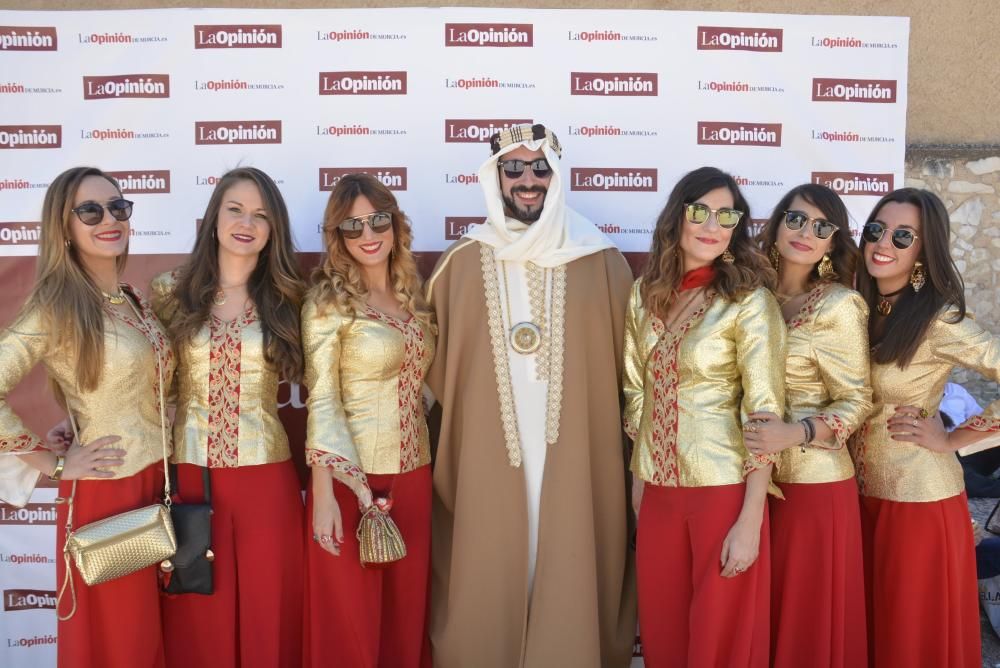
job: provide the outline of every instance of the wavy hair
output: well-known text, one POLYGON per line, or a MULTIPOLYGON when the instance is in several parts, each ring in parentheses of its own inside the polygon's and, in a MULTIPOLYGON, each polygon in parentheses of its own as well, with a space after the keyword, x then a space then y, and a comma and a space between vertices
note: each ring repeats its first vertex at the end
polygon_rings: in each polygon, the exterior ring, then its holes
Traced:
POLYGON ((683 176, 673 188, 664 208, 658 216, 646 265, 643 272, 640 293, 644 307, 650 312, 662 318, 677 295, 684 274, 680 246, 681 233, 685 219, 684 208, 709 192, 721 188, 728 189, 733 198, 735 208, 745 213, 733 231, 728 249, 734 257, 734 263, 726 263, 719 257, 712 263, 716 273, 710 287, 726 300, 734 300, 760 287, 774 288, 776 284, 776 273, 754 244, 749 229, 751 219, 749 205, 732 176, 714 167, 701 167, 683 176))
POLYGON ((170 324, 171 335, 176 343, 188 341, 203 327, 210 315, 214 296, 219 288, 219 246, 216 229, 225 194, 232 186, 241 181, 249 181, 255 184, 263 201, 270 227, 269 239, 260 254, 247 286, 248 294, 256 307, 264 339, 265 359, 276 367, 286 380, 299 383, 303 374, 303 357, 300 334, 300 313, 304 290, 304 280, 296 256, 286 204, 275 182, 264 172, 254 167, 240 167, 229 171, 220 178, 210 198, 191 253, 178 272, 175 294, 177 311, 170 324))
POLYGON ((354 316, 364 308, 368 291, 360 267, 350 254, 337 226, 347 218, 355 200, 362 195, 379 211, 385 211, 391 214, 394 241, 389 261, 389 283, 400 306, 430 328, 435 329, 432 312, 424 299, 421 279, 411 247, 412 229, 391 191, 377 179, 369 174, 358 173, 343 176, 330 193, 323 220, 323 233, 326 251, 325 260, 313 271, 311 292, 317 304, 321 307, 331 304, 343 314, 354 316))
MULTIPOLYGON (((871 361, 879 364, 896 363, 899 368, 905 368, 912 359, 932 323, 946 305, 958 309, 951 322, 959 322, 966 316, 966 308, 963 280, 950 254, 950 218, 945 206, 938 196, 929 191, 915 188, 903 188, 893 191, 879 200, 866 220, 866 224, 878 220, 881 209, 890 202, 910 204, 918 209, 921 228, 918 234, 922 243, 918 259, 925 269, 926 283, 919 292, 915 292, 911 285, 907 285, 887 317, 880 337, 875 336, 873 316, 869 320, 870 339, 875 346, 871 361)), ((868 273, 866 265, 862 262, 857 273, 857 288, 874 314, 880 298, 876 280, 868 273)), ((867 244, 862 235, 860 246, 862 255, 867 244)))
MULTIPOLYGON (((860 252, 852 237, 848 212, 840 197, 832 190, 823 185, 807 183, 795 187, 786 193, 775 207, 758 238, 761 250, 766 254, 776 242, 779 227, 783 222, 786 212, 795 198, 800 197, 808 203, 818 208, 826 219, 837 226, 837 232, 834 234, 829 254, 835 275, 830 280, 840 283, 850 288, 854 286, 854 276, 860 257, 860 252)), ((819 277, 817 261, 809 275, 810 284, 824 280, 819 277)))
MULTIPOLYGON (((48 187, 43 202, 35 284, 24 308, 24 312, 37 308, 45 326, 50 347, 63 349, 76 363, 76 382, 79 389, 86 391, 94 390, 99 383, 104 361, 104 316, 102 292, 85 268, 72 241, 71 226, 75 198, 82 182, 92 176, 105 179, 121 193, 118 181, 96 167, 74 167, 59 174, 48 187)), ((119 276, 125 268, 128 251, 115 258, 119 276)))

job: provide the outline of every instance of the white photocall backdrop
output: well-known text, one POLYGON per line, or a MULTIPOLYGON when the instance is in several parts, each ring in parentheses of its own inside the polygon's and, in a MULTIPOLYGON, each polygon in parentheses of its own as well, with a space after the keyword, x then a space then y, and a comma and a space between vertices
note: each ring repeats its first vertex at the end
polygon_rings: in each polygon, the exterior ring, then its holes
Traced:
MULTIPOLYGON (((165 10, 50 12, 0 11, 0 256, 34 256, 43 191, 57 173, 76 164, 92 164, 117 174, 134 206, 132 254, 186 253, 217 177, 238 164, 258 166, 276 178, 289 205, 299 250, 321 251, 319 225, 328 190, 342 172, 370 171, 392 187, 414 225, 416 250, 440 251, 485 214, 477 174, 490 132, 517 121, 544 122, 561 138, 569 204, 601 226, 625 253, 647 251, 654 221, 675 181, 686 171, 711 164, 734 173, 750 202, 754 219, 765 218, 785 190, 804 182, 821 182, 840 192, 857 224, 881 195, 903 184, 909 22, 906 18, 649 11, 419 8, 328 10, 165 10)), ((0 637, 0 665, 14 668, 54 664, 54 520, 46 520, 53 490, 39 490, 27 512, 0 505, 0 637)))

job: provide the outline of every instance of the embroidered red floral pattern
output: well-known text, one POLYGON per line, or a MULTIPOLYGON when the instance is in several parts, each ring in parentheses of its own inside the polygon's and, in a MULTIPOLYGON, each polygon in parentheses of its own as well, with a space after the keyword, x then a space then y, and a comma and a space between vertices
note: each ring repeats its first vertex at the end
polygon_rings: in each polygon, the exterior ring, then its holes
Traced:
POLYGON ((812 316, 816 312, 818 303, 826 293, 829 283, 821 283, 811 290, 799 311, 786 323, 789 330, 795 329, 806 323, 812 316))
POLYGON ((991 432, 1000 431, 1000 418, 985 418, 979 415, 970 418, 958 427, 960 429, 969 429, 982 432, 991 432))
MULTIPOLYGON (((158 373, 154 381, 154 393, 156 409, 160 411, 160 381, 169 382, 173 375, 174 365, 173 349, 161 324, 154 314, 152 308, 139 291, 132 286, 124 283, 120 286, 133 295, 138 303, 139 319, 131 312, 125 312, 113 309, 107 301, 102 302, 105 311, 110 317, 116 318, 140 332, 151 344, 162 373, 158 373)), ((167 394, 167 388, 163 388, 163 395, 167 394)))
POLYGON ((834 436, 836 440, 836 448, 827 448, 838 450, 843 448, 846 444, 851 434, 838 415, 831 413, 818 413, 814 417, 820 420, 830 428, 834 432, 834 436))
POLYGON ((240 391, 242 336, 243 329, 257 320, 256 310, 252 306, 240 316, 228 322, 211 316, 209 320, 210 340, 210 366, 208 384, 208 418, 207 461, 209 468, 237 467, 239 463, 238 451, 240 408, 240 391))
POLYGON ((348 460, 338 455, 310 449, 306 450, 306 462, 308 466, 331 467, 334 476, 353 491, 355 495, 360 497, 362 491, 368 487, 366 475, 359 467, 348 460))
POLYGON ((404 358, 398 376, 397 392, 400 426, 400 472, 405 473, 413 470, 421 464, 421 435, 425 427, 422 397, 423 377, 429 362, 424 332, 418 320, 411 316, 406 322, 388 315, 369 306, 366 310, 367 315, 399 331, 404 336, 404 358))
POLYGON ((28 433, 24 433, 8 438, 0 438, 0 452, 29 452, 45 448, 42 440, 28 433))
POLYGON ((865 479, 866 467, 866 460, 865 456, 867 435, 870 427, 869 423, 865 422, 860 429, 851 436, 848 441, 848 447, 850 451, 854 462, 860 495, 866 493, 866 483, 865 479))
POLYGON ((679 487, 679 463, 677 453, 677 428, 678 352, 686 332, 702 318, 712 302, 713 295, 709 294, 702 305, 688 317, 676 331, 668 332, 662 320, 654 315, 651 321, 652 331, 659 338, 648 363, 653 382, 652 392, 651 437, 652 453, 655 471, 650 482, 657 485, 679 487))

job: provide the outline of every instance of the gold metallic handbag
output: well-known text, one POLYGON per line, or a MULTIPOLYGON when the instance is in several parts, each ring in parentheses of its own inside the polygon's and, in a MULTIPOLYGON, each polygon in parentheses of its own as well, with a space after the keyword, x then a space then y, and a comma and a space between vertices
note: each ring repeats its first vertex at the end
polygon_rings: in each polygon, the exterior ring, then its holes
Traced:
MULTIPOLYGON (((65 576, 57 598, 57 616, 60 621, 66 621, 74 615, 76 610, 76 598, 70 564, 71 557, 85 584, 92 586, 130 574, 158 563, 173 556, 178 546, 170 515, 170 481, 168 473, 168 459, 162 364, 157 352, 157 369, 159 376, 162 448, 165 479, 163 503, 156 503, 99 520, 73 530, 73 506, 78 481, 74 480, 71 494, 67 501, 66 539, 63 551, 65 576), (72 608, 66 616, 58 613, 67 584, 72 598, 72 608)), ((82 443, 73 414, 67 409, 76 441, 82 443)))
POLYGON ((363 566, 368 565, 378 566, 400 560, 406 556, 406 547, 398 527, 389 515, 388 511, 377 503, 373 503, 363 514, 356 533, 359 544, 360 560, 363 566))

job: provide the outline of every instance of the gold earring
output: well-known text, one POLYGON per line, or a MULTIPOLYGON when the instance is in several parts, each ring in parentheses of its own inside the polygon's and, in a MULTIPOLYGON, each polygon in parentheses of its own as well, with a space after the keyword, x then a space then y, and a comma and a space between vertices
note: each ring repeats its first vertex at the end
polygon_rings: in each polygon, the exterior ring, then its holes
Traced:
POLYGON ((65 246, 66 248, 70 248, 71 246, 71 241, 68 239, 66 239, 65 242, 65 246))
POLYGON ((773 268, 777 271, 780 269, 780 254, 775 244, 773 244, 768 252, 768 256, 771 264, 773 268))
POLYGON ((735 261, 735 257, 728 248, 722 253, 721 257, 724 262, 728 264, 733 264, 735 261))
POLYGON ((920 261, 917 261, 915 264, 911 273, 909 281, 915 293, 920 291, 926 282, 926 273, 920 261))
POLYGON ((825 254, 817 266, 817 271, 820 278, 826 280, 834 280, 838 277, 833 267, 832 262, 828 254, 825 254))

